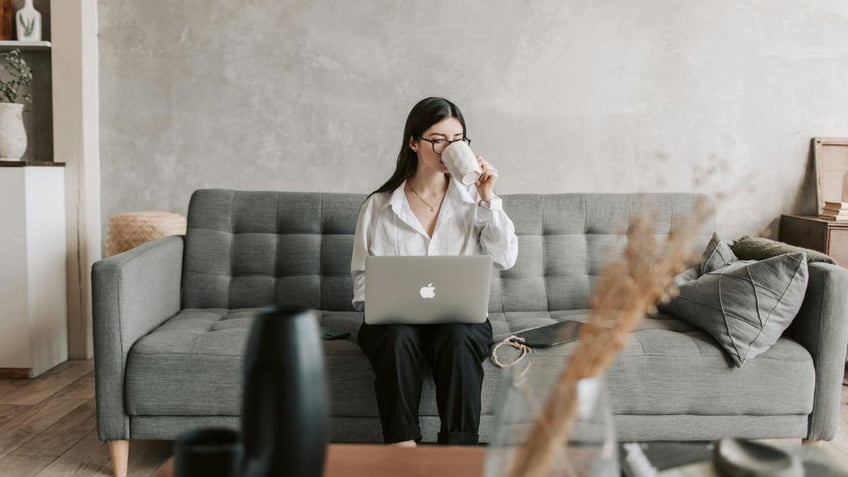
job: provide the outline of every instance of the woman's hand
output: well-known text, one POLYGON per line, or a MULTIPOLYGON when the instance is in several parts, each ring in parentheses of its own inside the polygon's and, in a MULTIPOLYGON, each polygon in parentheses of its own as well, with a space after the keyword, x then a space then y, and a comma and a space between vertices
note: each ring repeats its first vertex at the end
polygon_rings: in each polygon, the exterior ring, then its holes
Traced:
POLYGON ((476 186, 481 199, 487 202, 491 201, 495 196, 494 191, 494 186, 498 178, 498 171, 481 156, 477 155, 477 159, 482 171, 482 172, 476 183, 476 186))

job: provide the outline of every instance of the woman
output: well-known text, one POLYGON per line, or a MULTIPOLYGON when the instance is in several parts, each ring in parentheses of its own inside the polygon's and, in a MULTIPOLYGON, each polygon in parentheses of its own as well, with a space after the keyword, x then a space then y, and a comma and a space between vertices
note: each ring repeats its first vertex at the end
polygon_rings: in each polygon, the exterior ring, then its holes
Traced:
MULTIPOLYGON (((446 99, 430 97, 421 101, 413 107, 408 116, 395 171, 388 181, 368 197, 361 208, 355 233, 351 269, 354 285, 353 307, 364 310, 366 255, 467 255, 490 254, 499 269, 508 269, 514 265, 517 255, 517 240, 512 222, 503 211, 501 200, 493 193, 499 172, 478 155, 482 173, 476 184, 466 186, 450 178, 440 156, 445 147, 456 140, 470 142, 466 135, 465 121, 458 107, 446 99)), ((437 442, 447 444, 477 444, 483 374, 482 363, 488 354, 492 339, 491 323, 487 320, 479 324, 460 323, 425 325, 361 325, 357 339, 375 371, 375 388, 385 442, 414 447, 422 438, 418 422, 418 408, 422 383, 422 367, 426 362, 431 366, 436 387, 437 408, 442 422, 437 442)))

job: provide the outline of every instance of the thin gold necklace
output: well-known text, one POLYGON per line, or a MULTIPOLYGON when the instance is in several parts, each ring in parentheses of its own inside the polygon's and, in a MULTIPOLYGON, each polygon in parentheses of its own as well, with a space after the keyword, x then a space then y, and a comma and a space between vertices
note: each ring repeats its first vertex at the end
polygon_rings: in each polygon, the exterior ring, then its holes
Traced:
MULTIPOLYGON (((435 212, 435 207, 428 202, 411 186, 410 185, 410 189, 415 195, 415 196, 429 208, 431 212, 435 212)), ((440 205, 444 198, 444 194, 440 199, 438 205, 440 205)))

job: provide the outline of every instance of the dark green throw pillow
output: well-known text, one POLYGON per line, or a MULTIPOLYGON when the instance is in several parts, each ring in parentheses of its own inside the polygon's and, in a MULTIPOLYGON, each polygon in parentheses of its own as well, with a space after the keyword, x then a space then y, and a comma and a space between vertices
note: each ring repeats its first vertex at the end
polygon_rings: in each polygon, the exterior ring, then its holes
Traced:
POLYGON ((820 262, 834 264, 838 264, 833 258, 823 253, 813 250, 790 245, 785 243, 772 240, 766 238, 743 236, 731 244, 730 246, 735 255, 741 259, 746 260, 761 260, 787 253, 801 252, 806 255, 808 263, 815 262, 820 262))
POLYGON ((807 259, 803 253, 785 254, 759 261, 737 260, 727 242, 721 241, 705 253, 705 261, 701 267, 702 274, 698 278, 678 286, 680 294, 662 307, 662 311, 673 315, 699 328, 713 337, 729 355, 737 367, 771 347, 779 338, 797 314, 803 301, 808 280, 807 259))

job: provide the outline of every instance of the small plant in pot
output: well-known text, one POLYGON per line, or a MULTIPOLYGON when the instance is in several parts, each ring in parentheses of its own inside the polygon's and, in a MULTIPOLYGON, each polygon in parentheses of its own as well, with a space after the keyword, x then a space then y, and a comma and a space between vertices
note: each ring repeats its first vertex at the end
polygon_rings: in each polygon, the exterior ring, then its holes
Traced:
POLYGON ((24 106, 19 100, 31 103, 32 99, 30 94, 26 93, 25 87, 31 84, 33 79, 32 71, 26 60, 22 57, 19 48, 6 52, 0 53, 0 161, 20 160, 27 148, 27 138, 22 116, 24 106))

